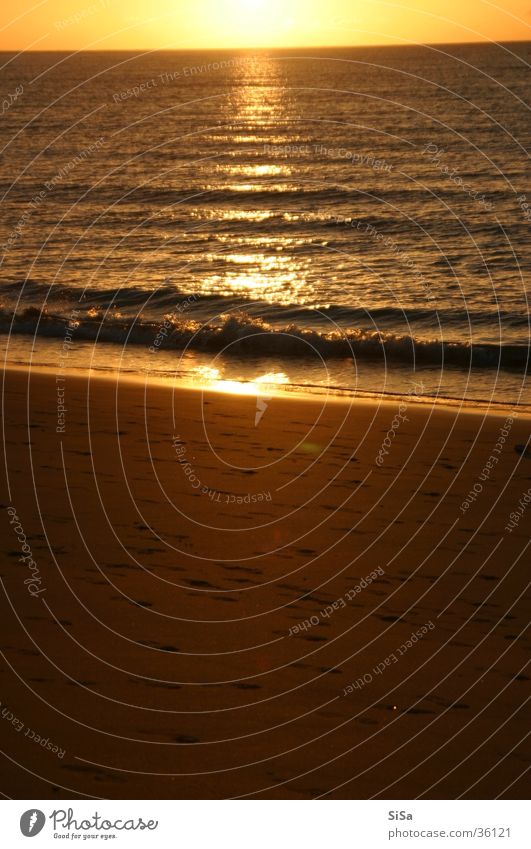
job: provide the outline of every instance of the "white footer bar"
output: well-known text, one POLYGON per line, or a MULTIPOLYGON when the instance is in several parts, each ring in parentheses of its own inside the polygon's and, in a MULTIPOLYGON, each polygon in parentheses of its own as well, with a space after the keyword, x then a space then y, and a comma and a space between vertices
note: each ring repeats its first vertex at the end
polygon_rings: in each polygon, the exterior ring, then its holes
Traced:
POLYGON ((162 801, 154 800, 114 801, 7 801, 0 802, 1 845, 6 847, 31 846, 36 847, 86 845, 126 847, 133 846, 180 849, 311 849, 379 849, 383 847, 417 847, 421 849, 461 847, 497 847, 503 849, 528 849, 531 845, 528 802, 522 801, 210 801, 162 801), (27 843, 33 837, 36 843, 27 843))

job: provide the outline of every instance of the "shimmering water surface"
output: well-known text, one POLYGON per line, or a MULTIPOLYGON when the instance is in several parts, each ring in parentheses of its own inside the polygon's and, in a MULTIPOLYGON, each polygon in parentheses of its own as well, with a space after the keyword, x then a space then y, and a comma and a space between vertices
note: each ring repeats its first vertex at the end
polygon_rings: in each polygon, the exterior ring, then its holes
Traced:
POLYGON ((2 216, 0 243, 2 247, 0 341, 9 361, 45 363, 53 368, 67 350, 69 365, 207 379, 251 380, 269 375, 284 386, 335 387, 348 391, 404 392, 420 379, 427 394, 528 404, 530 219, 528 79, 531 44, 479 46, 372 48, 246 53, 113 53, 1 55, 1 96, 15 93, 0 121, 2 216))

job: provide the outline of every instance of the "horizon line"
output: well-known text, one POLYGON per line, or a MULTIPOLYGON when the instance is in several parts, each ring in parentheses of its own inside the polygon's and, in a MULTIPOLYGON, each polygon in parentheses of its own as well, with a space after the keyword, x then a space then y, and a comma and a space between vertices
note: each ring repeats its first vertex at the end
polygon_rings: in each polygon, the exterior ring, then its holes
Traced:
POLYGON ((318 50, 383 48, 398 47, 425 47, 495 45, 518 44, 531 44, 531 38, 527 39, 509 39, 501 41, 486 39, 462 41, 422 42, 398 42, 366 44, 340 44, 269 46, 260 45, 250 46, 208 47, 168 48, 131 47, 103 48, 48 48, 42 49, 8 48, 1 48, 0 53, 83 53, 129 53, 133 52, 144 53, 167 52, 181 53, 202 51, 209 52, 287 50, 304 50, 311 49, 318 50))

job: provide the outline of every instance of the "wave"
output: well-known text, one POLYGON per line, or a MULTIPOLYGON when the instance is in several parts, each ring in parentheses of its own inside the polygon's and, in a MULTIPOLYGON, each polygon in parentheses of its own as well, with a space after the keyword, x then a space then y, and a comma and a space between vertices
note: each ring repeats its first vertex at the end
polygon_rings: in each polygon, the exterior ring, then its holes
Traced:
POLYGON ((179 311, 185 308, 195 312, 207 306, 212 314, 240 309, 271 321, 310 321, 314 324, 338 321, 342 325, 374 322, 375 330, 380 323, 398 324, 423 323, 442 328, 446 333, 454 326, 465 327, 483 324, 493 330, 497 325, 530 330, 531 316, 527 313, 507 310, 451 308, 447 306, 440 309, 410 306, 401 307, 386 305, 365 307, 339 303, 320 305, 277 304, 248 297, 218 293, 207 294, 185 290, 165 280, 158 287, 131 285, 120 287, 93 287, 89 289, 59 284, 50 285, 30 278, 23 282, 13 281, 3 284, 1 289, 4 311, 8 305, 14 308, 17 301, 21 307, 43 310, 46 304, 65 315, 69 307, 76 308, 88 313, 95 309, 103 311, 110 309, 131 310, 140 307, 149 313, 163 317, 166 312, 179 311))
POLYGON ((242 311, 205 322, 182 315, 168 314, 163 321, 125 318, 112 314, 77 314, 68 324, 68 317, 46 313, 32 307, 15 314, 0 310, 0 332, 68 339, 68 344, 80 340, 108 342, 120 345, 143 345, 152 352, 190 349, 208 352, 223 352, 247 357, 279 356, 287 358, 309 358, 363 360, 379 360, 385 363, 400 363, 456 366, 463 369, 478 368, 529 370, 530 345, 510 344, 474 344, 438 339, 426 339, 388 332, 353 329, 318 330, 293 323, 275 326, 261 318, 242 311))

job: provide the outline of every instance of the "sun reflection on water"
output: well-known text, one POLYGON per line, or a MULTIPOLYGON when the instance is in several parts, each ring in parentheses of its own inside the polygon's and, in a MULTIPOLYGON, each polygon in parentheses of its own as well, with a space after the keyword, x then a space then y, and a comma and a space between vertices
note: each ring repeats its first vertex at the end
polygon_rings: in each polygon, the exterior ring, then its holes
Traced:
POLYGON ((261 397, 274 395, 281 385, 289 384, 289 376, 284 372, 268 372, 248 380, 240 380, 223 377, 222 372, 219 368, 204 366, 199 366, 192 369, 190 373, 194 385, 204 390, 213 390, 232 394, 261 397))
MULTIPOLYGON (((216 171, 221 174, 226 174, 232 177, 243 176, 248 178, 255 177, 264 177, 289 176, 292 172, 292 168, 286 165, 256 164, 249 164, 229 165, 221 164, 216 166, 216 171)), ((272 187, 278 190, 279 184, 274 184, 272 187)), ((258 187, 262 190, 262 185, 258 187)))
POLYGON ((220 222, 245 221, 252 225, 244 239, 229 232, 219 232, 217 238, 222 250, 210 252, 205 258, 210 266, 216 266, 216 271, 202 276, 201 290, 204 295, 242 296, 280 304, 305 303, 311 295, 307 278, 310 271, 310 259, 299 253, 295 259, 294 251, 304 240, 297 242, 288 236, 267 232, 267 220, 280 213, 271 211, 271 202, 260 198, 261 193, 294 193, 298 188, 292 181, 294 170, 292 166, 278 162, 271 163, 266 148, 287 118, 292 107, 289 94, 285 89, 282 63, 261 55, 233 68, 233 83, 228 100, 227 112, 231 117, 227 131, 233 134, 236 145, 252 140, 255 144, 249 162, 216 164, 216 181, 205 188, 214 192, 232 192, 238 196, 238 202, 233 201, 233 208, 216 208, 210 214, 201 209, 199 217, 217 218, 220 222))

